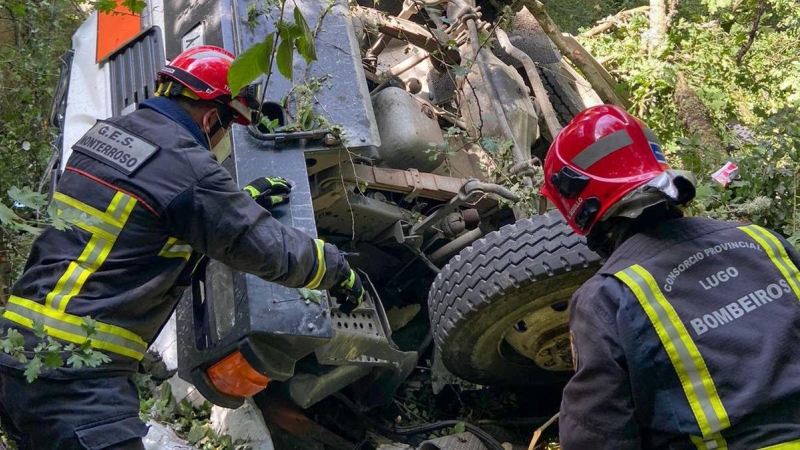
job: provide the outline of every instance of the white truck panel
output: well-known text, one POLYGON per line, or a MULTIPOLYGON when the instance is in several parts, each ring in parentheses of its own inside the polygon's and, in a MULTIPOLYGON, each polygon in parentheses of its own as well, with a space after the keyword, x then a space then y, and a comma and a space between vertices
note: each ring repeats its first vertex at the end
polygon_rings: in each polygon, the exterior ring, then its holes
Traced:
POLYGON ((63 145, 64 153, 59 169, 63 169, 70 154, 72 145, 90 129, 98 119, 104 119, 112 115, 112 109, 108 86, 110 81, 110 74, 105 65, 98 66, 95 62, 97 39, 97 12, 94 12, 80 27, 73 36, 72 46, 75 52, 70 73, 69 90, 65 116, 64 139, 63 145))

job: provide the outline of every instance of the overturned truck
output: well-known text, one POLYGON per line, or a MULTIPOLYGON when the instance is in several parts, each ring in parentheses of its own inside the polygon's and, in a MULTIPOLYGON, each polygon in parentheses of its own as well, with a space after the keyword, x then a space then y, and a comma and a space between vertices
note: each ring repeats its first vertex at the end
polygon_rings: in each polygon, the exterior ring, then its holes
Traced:
POLYGON ((313 32, 317 58, 310 62, 294 54, 292 80, 273 72, 267 85, 262 81, 261 121, 250 127, 233 127, 231 157, 223 163, 240 185, 260 176, 284 176, 294 184, 290 203, 273 211, 278 220, 343 248, 368 285, 369 299, 349 315, 341 312, 334 297, 282 287, 211 261, 197 269, 195 280, 176 310, 179 374, 215 404, 233 408, 271 382, 296 403, 305 408, 350 385, 358 385, 356 401, 366 408, 385 403, 417 364, 419 356, 433 341, 437 358, 453 375, 477 384, 540 384, 565 382, 572 367, 567 321, 568 301, 573 291, 599 268, 599 259, 536 194, 543 161, 553 135, 581 109, 600 102, 585 82, 563 59, 528 11, 500 10, 495 2, 471 2, 467 0, 363 1, 349 5, 343 1, 256 2, 243 0, 149 1, 140 15, 93 14, 77 33, 67 54, 51 119, 61 130, 51 186, 55 186, 72 144, 98 119, 130 112, 155 92, 155 72, 187 47, 218 45, 238 54, 272 34, 281 11, 290 22, 297 7, 313 32), (405 310, 422 310, 409 320, 390 320, 386 310, 405 310), (416 331, 398 341, 401 333, 416 326, 416 331))

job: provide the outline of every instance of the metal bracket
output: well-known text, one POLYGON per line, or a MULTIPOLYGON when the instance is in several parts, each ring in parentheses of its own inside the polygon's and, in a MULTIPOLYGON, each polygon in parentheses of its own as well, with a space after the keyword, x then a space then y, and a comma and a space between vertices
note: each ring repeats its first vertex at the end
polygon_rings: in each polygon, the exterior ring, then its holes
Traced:
POLYGON ((406 171, 406 177, 409 182, 408 184, 412 186, 412 191, 404 197, 405 202, 410 202, 418 197, 423 188, 423 184, 421 178, 420 173, 417 169, 411 168, 406 171))
POLYGON ((413 226, 409 234, 412 235, 418 235, 423 231, 429 228, 457 209, 464 204, 477 201, 482 196, 488 194, 494 194, 515 203, 520 199, 516 195, 509 190, 499 185, 488 183, 484 183, 474 178, 466 181, 462 186, 458 194, 442 207, 422 221, 413 226))

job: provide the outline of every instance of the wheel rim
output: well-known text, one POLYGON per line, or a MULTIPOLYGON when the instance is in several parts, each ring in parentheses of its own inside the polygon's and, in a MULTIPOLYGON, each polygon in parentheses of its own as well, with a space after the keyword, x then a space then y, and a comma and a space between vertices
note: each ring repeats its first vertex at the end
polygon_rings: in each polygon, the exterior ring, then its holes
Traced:
POLYGON ((572 356, 569 337, 567 299, 560 299, 552 303, 543 306, 525 315, 510 328, 504 335, 504 344, 498 350, 503 358, 519 363, 522 359, 547 371, 558 372, 569 371, 573 369, 572 356))

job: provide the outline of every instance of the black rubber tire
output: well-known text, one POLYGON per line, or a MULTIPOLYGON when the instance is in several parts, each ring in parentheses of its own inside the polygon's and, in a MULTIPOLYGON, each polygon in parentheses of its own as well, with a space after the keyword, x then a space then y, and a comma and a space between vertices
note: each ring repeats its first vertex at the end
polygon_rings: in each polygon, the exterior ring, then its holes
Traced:
POLYGON ((541 384, 566 381, 571 373, 546 370, 508 347, 515 357, 509 358, 500 351, 506 332, 523 317, 540 308, 549 308, 554 303, 568 299, 575 290, 598 270, 602 259, 586 247, 585 240, 571 230, 556 210, 543 215, 521 220, 489 234, 453 257, 437 276, 430 290, 428 302, 432 332, 444 364, 452 373, 468 381, 481 384, 541 384))
POLYGON ((579 95, 570 84, 566 76, 561 73, 558 62, 554 64, 541 64, 537 66, 540 77, 555 111, 562 126, 568 124, 584 107, 579 95))

